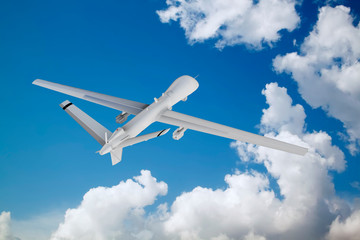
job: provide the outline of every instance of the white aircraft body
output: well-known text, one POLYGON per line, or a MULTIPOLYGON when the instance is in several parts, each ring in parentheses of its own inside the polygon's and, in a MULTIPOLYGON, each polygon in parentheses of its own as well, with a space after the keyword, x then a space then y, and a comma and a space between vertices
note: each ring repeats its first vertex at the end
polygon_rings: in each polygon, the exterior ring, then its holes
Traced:
POLYGON ((70 102, 66 100, 59 105, 72 117, 90 134, 103 146, 98 153, 102 155, 109 153, 111 154, 112 164, 114 165, 121 161, 122 157, 122 148, 163 135, 167 133, 169 129, 139 136, 141 132, 154 122, 160 122, 180 127, 172 133, 175 140, 179 140, 187 129, 190 129, 227 138, 246 142, 292 153, 302 155, 307 154, 307 148, 301 147, 274 139, 258 135, 222 125, 180 113, 171 110, 173 105, 182 100, 186 101, 188 96, 198 88, 199 84, 194 78, 185 75, 177 78, 159 99, 155 98, 153 103, 149 105, 124 99, 67 86, 38 79, 33 82, 33 84, 105 106, 122 111, 122 113, 116 117, 116 122, 120 123, 124 123, 130 114, 136 115, 130 121, 121 127, 117 128, 113 133, 104 127, 70 102))

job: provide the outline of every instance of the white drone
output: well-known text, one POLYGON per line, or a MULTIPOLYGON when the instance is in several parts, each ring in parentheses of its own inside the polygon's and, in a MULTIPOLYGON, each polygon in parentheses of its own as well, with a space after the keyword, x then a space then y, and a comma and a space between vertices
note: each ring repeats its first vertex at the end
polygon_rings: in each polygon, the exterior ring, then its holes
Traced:
POLYGON ((258 145, 288 152, 300 155, 305 155, 309 149, 240 130, 187 115, 180 113, 171 110, 173 106, 181 100, 186 101, 188 96, 198 88, 199 84, 194 78, 185 75, 177 78, 160 98, 154 98, 154 102, 150 105, 120 98, 71 87, 38 79, 33 82, 33 84, 102 105, 108 107, 122 111, 122 113, 116 117, 116 122, 121 124, 125 122, 130 114, 137 115, 123 126, 118 128, 112 133, 107 129, 67 100, 59 105, 74 119, 92 136, 103 146, 98 152, 101 156, 110 152, 113 166, 121 161, 123 148, 141 142, 166 134, 170 129, 166 129, 152 133, 138 136, 141 132, 154 122, 160 122, 180 127, 174 131, 173 137, 176 141, 183 137, 185 131, 189 129, 258 145))

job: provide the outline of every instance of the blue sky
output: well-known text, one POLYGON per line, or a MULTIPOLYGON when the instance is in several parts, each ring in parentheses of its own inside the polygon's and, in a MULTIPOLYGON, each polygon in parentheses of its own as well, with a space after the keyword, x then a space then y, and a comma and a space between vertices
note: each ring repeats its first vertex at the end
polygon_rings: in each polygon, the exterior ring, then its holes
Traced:
MULTIPOLYGON (((265 98, 271 96, 261 93, 268 83, 277 82, 279 87, 285 87, 294 104, 302 105, 306 115, 305 124, 307 133, 323 131, 332 137, 332 146, 337 146, 344 154, 347 167, 341 171, 327 170, 325 175, 331 179, 329 185, 334 184, 335 196, 348 205, 349 212, 343 214, 344 220, 356 210, 355 203, 360 196, 359 179, 358 135, 354 121, 335 109, 337 101, 315 102, 297 68, 284 58, 284 64, 280 66, 274 63, 274 59, 295 51, 300 56, 309 56, 318 45, 302 44, 317 23, 319 9, 326 5, 320 1, 305 0, 297 5, 295 12, 299 18, 293 29, 280 28, 278 37, 268 40, 245 40, 252 30, 244 30, 239 42, 231 43, 235 38, 225 39, 231 28, 230 24, 210 37, 199 37, 192 26, 185 27, 186 13, 176 21, 161 22, 157 10, 165 10, 169 7, 164 0, 136 1, 62 1, 2 2, 0 9, 0 57, 1 99, 2 105, 0 155, 0 211, 10 212, 15 230, 19 228, 19 222, 29 222, 38 216, 44 216, 53 212, 59 216, 55 226, 63 222, 66 209, 78 207, 87 191, 98 186, 110 187, 139 175, 141 170, 146 169, 157 179, 168 184, 167 194, 158 198, 154 204, 146 204, 145 215, 152 214, 161 203, 173 204, 177 197, 196 188, 226 189, 228 185, 224 180, 224 175, 256 171, 267 176, 270 182, 269 186, 280 200, 285 197, 280 193, 279 180, 266 166, 267 160, 242 161, 245 157, 230 147, 230 140, 191 131, 187 131, 180 141, 173 141, 170 133, 161 138, 124 149, 122 163, 111 167, 110 156, 101 156, 95 153, 101 146, 57 105, 67 98, 111 131, 118 127, 115 118, 119 112, 32 85, 31 81, 38 78, 145 103, 151 103, 154 97, 159 97, 176 78, 182 75, 198 76, 200 88, 190 96, 187 102, 181 102, 172 109, 180 112, 256 133, 267 125, 261 121, 264 109, 269 108, 265 98), (215 46, 219 39, 225 41, 225 47, 220 49, 215 46), (349 143, 353 144, 352 153, 348 150, 349 143), (351 139, 349 132, 355 132, 351 139)), ((359 5, 354 1, 340 1, 332 1, 328 3, 329 8, 343 4, 351 9, 350 14, 354 19, 352 28, 359 25, 359 5)), ((338 87, 357 101, 359 92, 348 92, 347 82, 344 88, 338 87)), ((145 131, 149 132, 163 129, 164 125, 157 122, 145 131)), ((359 72, 354 71, 354 76, 353 89, 357 89, 360 79, 359 72)), ((270 239, 275 236, 263 230, 258 233, 270 239)), ((281 127, 274 130, 277 123, 270 126, 275 135, 281 132, 281 127)), ((14 235, 28 240, 23 232, 14 231, 14 235)), ((356 46, 352 46, 354 58, 358 61, 356 46)), ((312 79, 321 85, 324 80, 320 77, 312 79)), ((241 239, 248 233, 231 235, 226 237, 236 236, 241 239)), ((335 219, 338 213, 331 213, 330 222, 335 219)), ((190 4, 182 13, 192 10, 190 4)), ((339 107, 344 110, 350 106, 346 104, 339 107)), ((46 229, 50 234, 58 228, 46 229)), ((179 1, 174 7, 181 7, 183 3, 179 1)), ((327 159, 326 153, 322 152, 323 159, 327 159)), ((359 40, 358 34, 352 37, 359 40)), ((319 94, 327 94, 319 90, 319 94)))

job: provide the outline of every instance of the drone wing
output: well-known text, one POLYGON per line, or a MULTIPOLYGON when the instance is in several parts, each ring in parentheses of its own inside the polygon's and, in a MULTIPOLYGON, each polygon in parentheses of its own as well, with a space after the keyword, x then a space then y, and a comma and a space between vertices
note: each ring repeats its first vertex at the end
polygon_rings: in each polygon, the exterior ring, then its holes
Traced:
POLYGON ((305 155, 309 149, 284 142, 274 139, 258 135, 248 132, 226 126, 180 113, 168 110, 159 117, 158 121, 164 123, 186 128, 210 134, 241 141, 250 143, 283 151, 300 155, 305 155))
POLYGON ((126 112, 132 114, 136 115, 149 105, 129 100, 111 96, 86 90, 81 89, 64 85, 51 82, 43 80, 38 79, 33 82, 33 84, 46 88, 59 92, 75 97, 89 101, 95 103, 111 108, 126 112))

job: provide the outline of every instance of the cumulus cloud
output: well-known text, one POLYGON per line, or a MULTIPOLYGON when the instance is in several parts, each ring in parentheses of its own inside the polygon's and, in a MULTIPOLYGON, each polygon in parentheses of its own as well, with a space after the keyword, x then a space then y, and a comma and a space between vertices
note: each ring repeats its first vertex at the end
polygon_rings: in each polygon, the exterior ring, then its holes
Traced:
POLYGON ((219 237, 234 239, 240 239, 246 236, 250 239, 252 229, 256 229, 256 231, 269 233, 276 231, 272 222, 277 219, 273 214, 279 207, 281 203, 275 196, 274 192, 269 187, 269 181, 266 176, 257 172, 251 172, 239 173, 225 175, 225 181, 228 186, 225 190, 219 189, 214 190, 206 188, 198 187, 193 190, 178 197, 172 205, 169 218, 164 223, 164 228, 165 232, 174 238, 178 237, 181 239, 209 239, 219 237))
POLYGON ((298 135, 302 135, 303 134, 305 119, 306 115, 302 106, 298 104, 292 107, 292 100, 288 94, 286 88, 278 87, 277 83, 266 84, 266 88, 261 93, 266 96, 266 102, 269 106, 269 108, 263 110, 263 115, 261 121, 262 132, 277 131, 288 131, 298 135))
POLYGON ((360 239, 360 210, 358 210, 353 212, 351 216, 350 216, 344 221, 340 221, 338 216, 335 220, 332 224, 331 224, 329 233, 327 237, 328 240, 356 240, 360 239))
POLYGON ((300 19, 295 9, 296 0, 260 0, 258 1, 248 0, 167 0, 168 9, 157 11, 157 13, 160 17, 161 22, 166 23, 172 21, 179 21, 181 27, 185 30, 185 34, 190 43, 201 42, 210 39, 217 39, 216 46, 221 49, 226 46, 231 46, 239 44, 245 44, 256 48, 260 48, 265 44, 270 45, 280 39, 279 31, 284 30, 292 31, 298 26, 300 19))
POLYGON ((329 115, 342 121, 349 137, 350 142, 349 149, 354 154, 357 150, 360 137, 360 101, 360 33, 359 23, 356 27, 353 24, 354 20, 350 13, 350 9, 342 6, 331 7, 327 6, 321 8, 319 13, 318 20, 312 31, 302 44, 299 53, 294 52, 286 54, 285 56, 277 56, 273 62, 274 67, 279 73, 284 72, 291 74, 294 80, 298 83, 299 91, 304 99, 314 108, 322 107, 329 115))
POLYGON ((110 188, 104 187, 99 187, 91 189, 85 194, 79 207, 67 210, 65 216, 64 222, 60 224, 58 229, 51 236, 51 240, 76 239, 147 239, 151 239, 152 233, 144 230, 144 222, 145 206, 152 205, 159 195, 165 195, 167 192, 167 184, 163 182, 159 182, 151 175, 150 171, 142 170, 140 176, 134 177, 134 180, 129 179, 125 182, 121 182, 117 185, 110 188))
POLYGON ((332 145, 330 136, 324 132, 307 133, 304 129, 306 115, 302 106, 292 104, 292 100, 288 95, 286 89, 280 87, 275 83, 267 84, 263 92, 270 107, 265 109, 261 122, 262 129, 268 135, 287 142, 309 147, 309 153, 304 157, 266 148, 238 142, 231 145, 239 151, 239 157, 248 161, 253 161, 265 165, 268 174, 261 173, 254 171, 234 173, 225 177, 227 188, 223 189, 211 189, 198 187, 190 192, 180 195, 171 206, 168 219, 164 223, 164 229, 166 233, 173 237, 177 236, 181 239, 209 239, 220 236, 226 239, 319 239, 325 235, 328 227, 338 214, 346 213, 347 205, 336 196, 332 180, 328 173, 329 170, 343 171, 345 167, 344 156, 340 149, 332 145), (279 188, 280 198, 270 183, 271 179, 275 180, 279 188))
POLYGON ((0 215, 0 240, 16 240, 19 238, 14 237, 11 231, 10 225, 11 221, 11 219, 10 212, 7 212, 3 211, 0 215))

